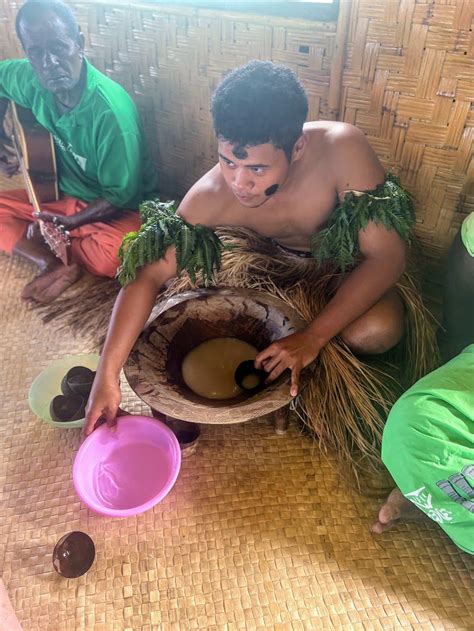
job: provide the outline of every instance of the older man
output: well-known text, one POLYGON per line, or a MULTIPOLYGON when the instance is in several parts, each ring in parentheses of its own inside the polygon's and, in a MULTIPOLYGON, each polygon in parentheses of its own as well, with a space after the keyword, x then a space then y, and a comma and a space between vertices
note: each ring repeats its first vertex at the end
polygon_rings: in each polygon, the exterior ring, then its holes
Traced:
MULTIPOLYGON (((140 227, 139 215, 133 211, 154 187, 154 171, 146 149, 136 109, 128 94, 117 84, 102 74, 88 62, 84 55, 84 38, 70 9, 60 1, 29 1, 21 7, 17 15, 16 29, 27 59, 0 62, 0 129, 3 123, 9 100, 31 110, 39 123, 53 135, 61 196, 60 201, 44 204, 39 219, 55 222, 71 233, 72 262, 69 266, 62 265, 45 244, 37 229, 30 229, 36 220, 26 192, 22 190, 9 191, 0 195, 0 249, 26 257, 40 268, 41 274, 24 288, 22 297, 48 303, 77 280, 84 268, 94 275, 114 277, 118 263, 117 251, 124 234, 140 227)), ((19 167, 8 149, 8 140, 4 134, 0 138, 0 171, 10 177, 19 167)))

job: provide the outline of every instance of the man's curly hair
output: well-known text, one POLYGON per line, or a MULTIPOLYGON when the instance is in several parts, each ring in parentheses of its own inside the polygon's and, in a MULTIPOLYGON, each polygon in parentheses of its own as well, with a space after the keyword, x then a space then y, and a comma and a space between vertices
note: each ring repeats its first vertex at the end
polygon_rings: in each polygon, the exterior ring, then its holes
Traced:
POLYGON ((294 72, 289 68, 266 61, 253 60, 247 64, 230 72, 221 82, 213 95, 211 108, 216 136, 238 147, 253 146, 270 142, 277 148, 282 149, 290 161, 293 146, 302 133, 303 126, 308 113, 308 102, 304 88, 294 72))

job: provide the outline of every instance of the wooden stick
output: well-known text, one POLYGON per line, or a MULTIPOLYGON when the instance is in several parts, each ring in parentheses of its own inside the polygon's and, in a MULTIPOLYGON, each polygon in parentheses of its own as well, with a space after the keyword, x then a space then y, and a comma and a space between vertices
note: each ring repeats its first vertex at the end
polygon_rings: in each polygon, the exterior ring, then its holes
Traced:
POLYGON ((338 20, 336 32, 334 55, 331 68, 328 98, 328 107, 331 120, 339 120, 340 116, 340 102, 343 71, 344 69, 346 44, 351 12, 351 0, 340 0, 338 20))

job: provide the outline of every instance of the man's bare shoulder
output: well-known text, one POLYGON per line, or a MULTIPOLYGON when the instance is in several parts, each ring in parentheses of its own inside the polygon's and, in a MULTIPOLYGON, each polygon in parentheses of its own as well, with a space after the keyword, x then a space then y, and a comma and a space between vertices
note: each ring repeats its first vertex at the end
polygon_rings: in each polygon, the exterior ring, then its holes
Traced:
POLYGON ((304 124, 304 132, 310 142, 314 141, 323 142, 326 148, 333 147, 337 147, 342 144, 352 143, 366 145, 368 142, 364 134, 360 129, 353 125, 348 123, 336 121, 315 121, 304 124))
POLYGON ((221 174, 219 165, 216 165, 199 179, 190 189, 183 199, 178 210, 178 214, 189 223, 206 225, 210 227, 216 227, 219 223, 223 211, 232 199, 229 191, 221 174))
POLYGON ((362 131, 352 124, 334 121, 319 121, 306 124, 304 130, 308 136, 310 151, 312 146, 316 150, 324 153, 328 165, 335 176, 338 194, 342 196, 346 190, 369 190, 374 188, 384 180, 385 172, 367 138, 362 131))

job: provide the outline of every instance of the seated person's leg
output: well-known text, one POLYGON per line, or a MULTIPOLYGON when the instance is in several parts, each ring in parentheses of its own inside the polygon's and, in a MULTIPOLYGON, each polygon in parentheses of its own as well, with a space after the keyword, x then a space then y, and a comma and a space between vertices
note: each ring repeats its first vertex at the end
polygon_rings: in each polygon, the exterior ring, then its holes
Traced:
POLYGON ((465 351, 445 365, 421 379, 398 400, 390 413, 383 436, 382 458, 400 490, 393 491, 379 513, 378 520, 373 527, 374 532, 381 532, 389 528, 396 520, 410 517, 414 510, 407 512, 408 500, 441 526, 457 546, 474 555, 474 345, 470 345, 465 351))
POLYGON ((95 276, 114 278, 119 262, 117 254, 123 238, 128 232, 138 230, 140 226, 140 218, 137 212, 123 211, 122 216, 107 223, 88 224, 72 232, 73 239, 72 246, 73 259, 95 276))
POLYGON ((343 330, 341 336, 345 343, 357 354, 378 354, 388 351, 400 341, 404 330, 404 307, 401 299, 396 289, 392 289, 383 296, 377 304, 343 330))
MULTIPOLYGON (((78 265, 63 266, 46 244, 39 232, 32 238, 26 238, 28 227, 34 224, 33 210, 25 190, 15 190, 0 194, 0 249, 19 255, 38 266, 41 272, 35 279, 26 285, 21 294, 23 299, 33 299, 39 302, 48 303, 78 279, 81 273, 78 265)), ((72 214, 78 204, 83 203, 71 198, 64 198, 58 201, 43 204, 41 209, 60 214, 72 214)))
POLYGON ((12 252, 17 244, 26 234, 29 225, 33 223, 33 207, 29 202, 27 194, 25 190, 20 189, 0 192, 0 250, 8 253, 12 252))
MULTIPOLYGON (((444 313, 443 328, 439 334, 439 341, 440 349, 444 362, 458 354, 469 344, 474 343, 474 250, 471 254, 461 238, 461 231, 456 236, 450 249, 447 262, 447 270, 443 309, 444 313)), ((469 219, 473 224, 472 230, 474 233, 474 215, 469 219)))

